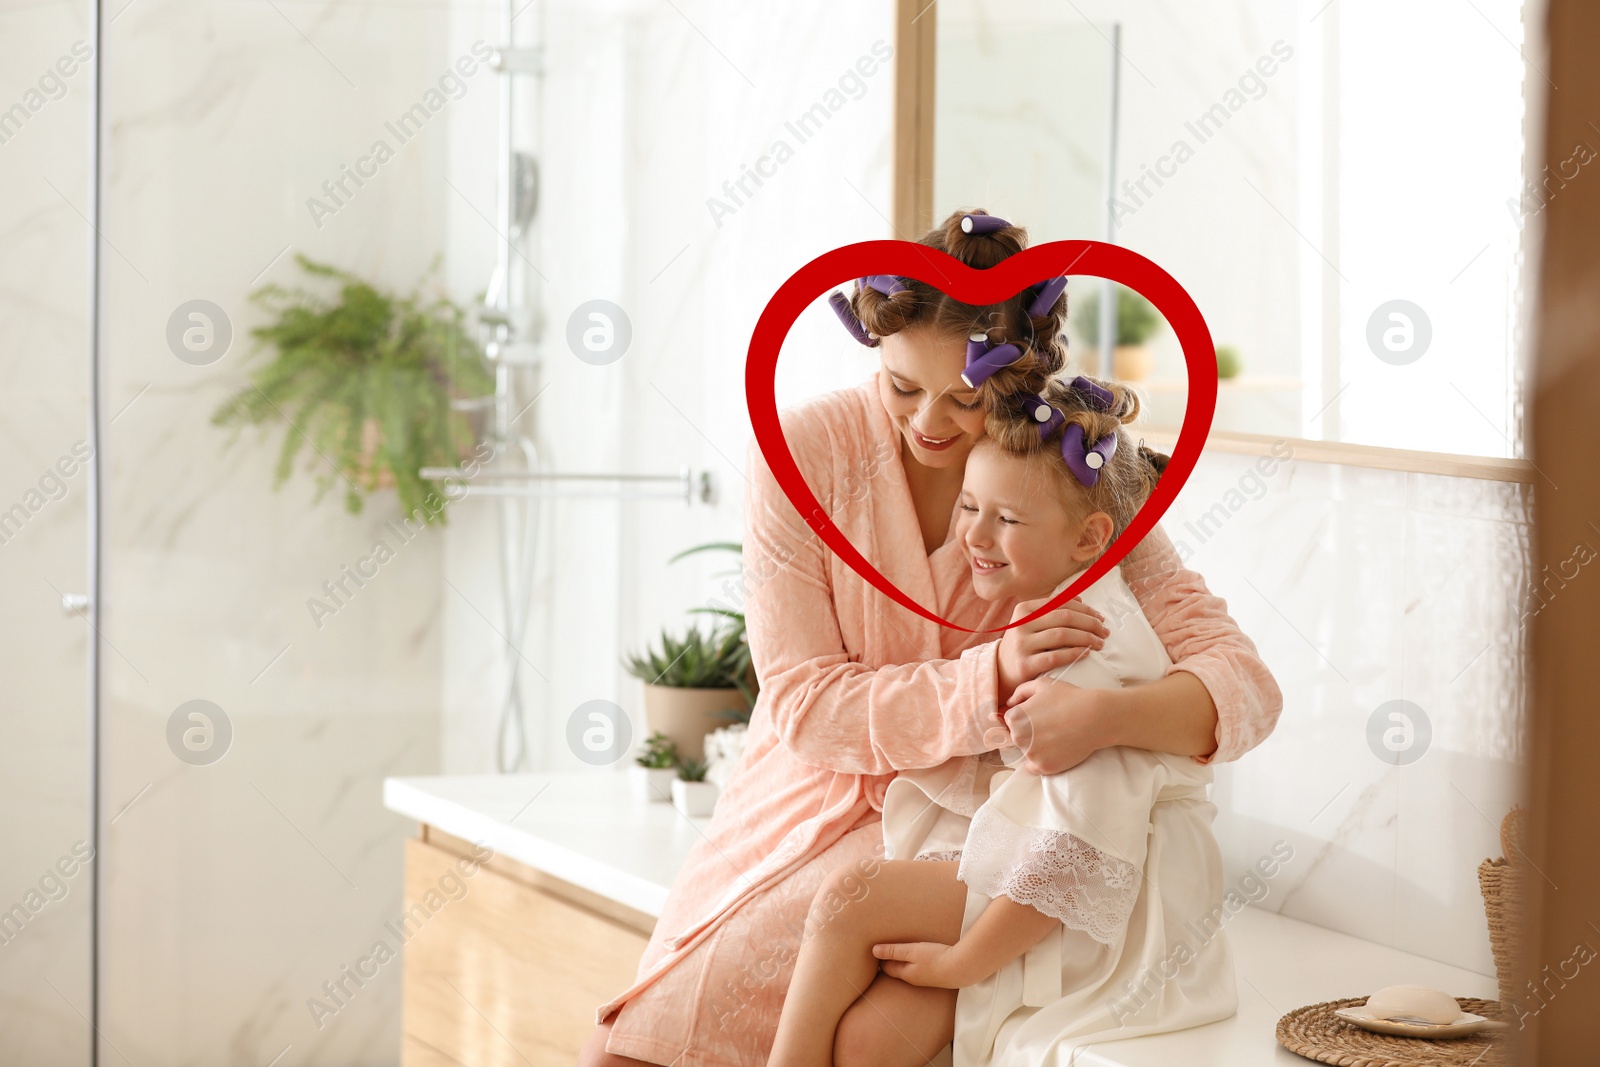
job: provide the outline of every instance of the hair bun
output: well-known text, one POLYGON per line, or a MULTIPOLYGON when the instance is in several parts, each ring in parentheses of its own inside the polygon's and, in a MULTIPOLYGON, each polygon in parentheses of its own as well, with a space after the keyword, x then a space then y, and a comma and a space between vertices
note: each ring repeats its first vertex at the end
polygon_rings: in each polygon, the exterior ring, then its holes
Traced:
POLYGON ((989 227, 975 225, 970 232, 965 224, 969 217, 996 218, 982 209, 954 212, 946 220, 944 226, 944 238, 946 250, 969 266, 982 270, 990 269, 1005 259, 1027 247, 1027 234, 1024 228, 1010 223, 982 233, 989 227))
POLYGON ((1170 461, 1170 456, 1156 451, 1150 448, 1141 441, 1138 447, 1139 453, 1154 470, 1158 476, 1164 473, 1166 468, 1170 461))

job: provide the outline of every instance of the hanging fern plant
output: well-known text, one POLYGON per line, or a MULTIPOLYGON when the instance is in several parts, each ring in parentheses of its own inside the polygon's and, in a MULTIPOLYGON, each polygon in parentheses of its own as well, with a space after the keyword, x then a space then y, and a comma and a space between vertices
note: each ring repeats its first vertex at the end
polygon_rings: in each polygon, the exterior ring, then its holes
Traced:
POLYGON ((297 254, 297 262, 313 278, 339 283, 336 298, 300 287, 264 286, 250 298, 276 317, 250 331, 260 349, 275 348, 277 357, 253 370, 249 384, 219 407, 211 419, 215 425, 235 427, 283 425, 285 434, 275 469, 274 489, 282 488, 306 446, 307 468, 316 472, 318 502, 333 486, 343 483, 347 511, 358 514, 372 491, 393 486, 405 515, 421 510, 426 522, 444 521, 444 507, 427 505, 440 486, 418 475, 423 466, 456 466, 476 441, 466 418, 450 406, 453 397, 480 396, 493 390, 493 377, 481 350, 467 331, 465 312, 445 297, 425 299, 419 289, 405 297, 383 292, 352 274, 297 254))

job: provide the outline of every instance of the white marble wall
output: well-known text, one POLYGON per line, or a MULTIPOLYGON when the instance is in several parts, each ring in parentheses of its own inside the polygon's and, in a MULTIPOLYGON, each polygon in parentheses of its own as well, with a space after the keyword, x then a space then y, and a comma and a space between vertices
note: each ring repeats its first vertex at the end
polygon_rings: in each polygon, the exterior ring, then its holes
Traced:
POLYGON ((1206 455, 1165 522, 1168 532, 1258 646, 1285 693, 1285 707, 1276 732, 1256 750, 1217 773, 1218 833, 1235 879, 1282 839, 1296 854, 1266 886, 1261 906, 1484 973, 1493 973, 1475 866, 1500 853, 1498 823, 1514 801, 1526 708, 1522 665, 1527 639, 1531 486, 1213 453, 1206 455), (1381 759, 1368 737, 1374 712, 1393 699, 1411 701, 1427 719, 1432 736, 1414 733, 1411 763, 1381 759))

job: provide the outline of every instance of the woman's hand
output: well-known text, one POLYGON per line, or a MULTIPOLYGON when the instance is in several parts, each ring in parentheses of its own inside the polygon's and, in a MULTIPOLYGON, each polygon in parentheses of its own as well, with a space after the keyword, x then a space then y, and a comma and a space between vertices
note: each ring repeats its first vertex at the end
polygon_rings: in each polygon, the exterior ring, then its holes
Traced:
POLYGON ((1038 775, 1055 774, 1072 768, 1100 749, 1120 743, 1112 728, 1117 718, 1114 706, 1117 690, 1091 689, 1047 677, 1040 677, 1025 682, 1017 687, 1003 716, 1013 744, 1024 752, 1024 769, 1038 775))
POLYGON ((970 985, 981 979, 967 974, 955 946, 925 942, 874 945, 873 954, 884 963, 880 964, 885 974, 918 986, 957 989, 970 985))
MULTIPOLYGON (((1001 638, 998 654, 999 700, 1009 704, 1016 689, 1025 682, 1053 670, 1075 662, 1090 650, 1100 648, 1109 632, 1103 615, 1077 598, 1027 624, 1006 630, 1001 638)), ((1047 599, 1018 602, 1014 610, 1011 621, 1025 617, 1046 603, 1047 599)))

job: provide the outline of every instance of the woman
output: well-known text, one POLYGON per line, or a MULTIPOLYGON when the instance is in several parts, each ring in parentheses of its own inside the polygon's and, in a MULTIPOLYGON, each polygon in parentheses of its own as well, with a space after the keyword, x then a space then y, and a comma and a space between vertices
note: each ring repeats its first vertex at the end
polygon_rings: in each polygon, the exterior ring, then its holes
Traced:
MULTIPOLYGON (((894 604, 836 559, 797 514, 752 445, 745 515, 746 617, 761 690, 741 760, 719 801, 710 826, 676 880, 631 988, 597 1011, 600 1024, 579 1061, 587 1067, 639 1064, 732 1067, 765 1063, 800 943, 829 917, 825 899, 812 903, 822 881, 866 894, 882 853, 883 794, 898 770, 927 768, 1019 739, 1030 770, 1044 775, 1072 767, 1100 748, 1120 744, 1208 760, 1234 760, 1271 732, 1282 696, 1255 649, 1158 528, 1126 557, 1122 572, 1175 665, 1164 678, 1122 690, 1092 690, 1033 680, 1072 661, 1108 634, 1103 618, 1077 601, 994 637, 944 628, 894 604)), ((984 603, 975 596, 953 521, 967 455, 983 432, 985 398, 1037 391, 1065 366, 1064 297, 1030 315, 1025 294, 988 309, 964 306, 918 280, 875 279, 855 292, 848 309, 881 350, 882 366, 873 381, 812 400, 783 414, 783 429, 797 463, 833 523, 897 586, 947 619, 986 630, 1030 613, 1041 601, 984 603), (974 388, 963 379, 968 335, 984 326, 1025 342, 1020 356, 974 388)), ((954 996, 951 990, 916 987, 881 974, 862 994, 875 1010, 854 1015, 882 1021, 841 1030, 835 1060, 843 1067, 909 1058, 896 1019, 925 1014, 926 997, 954 996)), ((1026 247, 1024 230, 979 212, 954 214, 921 242, 985 270, 1026 247)), ((910 1049, 918 1063, 939 1050, 910 1049)))

